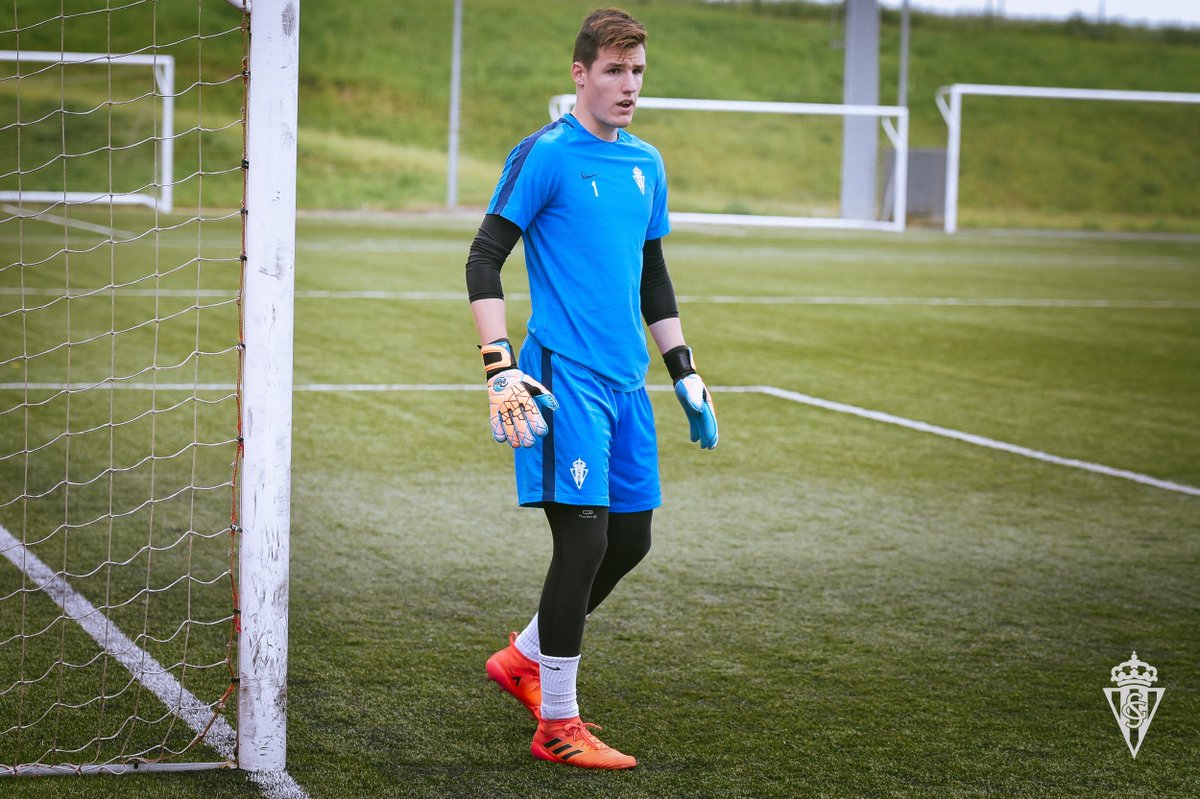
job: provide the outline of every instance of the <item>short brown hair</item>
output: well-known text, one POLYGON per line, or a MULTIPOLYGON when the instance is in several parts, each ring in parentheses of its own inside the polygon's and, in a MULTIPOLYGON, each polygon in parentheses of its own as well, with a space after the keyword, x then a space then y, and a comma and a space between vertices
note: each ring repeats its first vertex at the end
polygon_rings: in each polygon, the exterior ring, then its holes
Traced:
POLYGON ((644 45, 647 39, 645 27, 636 19, 626 12, 617 8, 596 9, 585 19, 577 36, 574 49, 573 61, 581 63, 590 69, 601 49, 612 47, 623 51, 640 45, 644 45))

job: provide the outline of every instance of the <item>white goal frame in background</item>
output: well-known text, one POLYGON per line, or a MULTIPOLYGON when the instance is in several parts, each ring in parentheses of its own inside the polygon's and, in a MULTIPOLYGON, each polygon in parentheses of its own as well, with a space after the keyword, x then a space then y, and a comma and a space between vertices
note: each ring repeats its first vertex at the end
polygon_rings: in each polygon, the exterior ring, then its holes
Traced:
MULTIPOLYGON (((896 154, 894 172, 889 185, 892 208, 891 219, 867 220, 846 218, 671 212, 672 222, 770 227, 855 229, 904 232, 906 221, 909 115, 906 107, 892 106, 774 102, 642 97, 636 102, 639 108, 671 110, 804 115, 877 117, 896 154)), ((549 111, 552 122, 571 111, 576 101, 576 94, 553 95, 549 103, 549 111)))
POLYGON ((20 202, 53 204, 72 203, 80 204, 105 203, 120 205, 144 205, 167 214, 173 209, 173 172, 175 73, 174 57, 167 55, 121 54, 39 51, 0 51, 0 62, 37 63, 57 65, 76 64, 127 66, 150 66, 153 70, 157 95, 162 101, 161 121, 156 136, 158 140, 158 158, 154 178, 158 191, 157 195, 137 192, 69 191, 39 190, 0 191, 0 199, 20 202))
POLYGON ((944 232, 953 233, 957 231, 957 216, 962 120, 962 98, 966 95, 975 95, 1053 99, 1200 104, 1200 93, 1160 92, 981 84, 954 84, 938 88, 936 95, 936 103, 948 128, 944 221, 944 232))

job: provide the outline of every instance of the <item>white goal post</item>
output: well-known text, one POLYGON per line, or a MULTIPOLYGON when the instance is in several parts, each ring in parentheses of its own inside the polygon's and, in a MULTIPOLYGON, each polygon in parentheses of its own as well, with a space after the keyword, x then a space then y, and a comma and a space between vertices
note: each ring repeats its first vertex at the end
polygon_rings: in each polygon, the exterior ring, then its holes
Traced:
POLYGON ((247 108, 244 296, 241 428, 244 440, 239 560, 241 607, 239 643, 238 766, 249 771, 282 771, 286 764, 286 749, 293 355, 300 0, 254 0, 250 16, 249 82, 247 108))
POLYGON ((956 233, 961 142, 962 112, 962 99, 966 95, 996 96, 1048 99, 1195 104, 1200 103, 1200 93, 1107 90, 1078 88, 977 84, 953 84, 939 88, 936 94, 936 102, 948 129, 947 157, 945 183, 944 231, 948 233, 956 233))
MULTIPOLYGON (((672 221, 686 223, 772 227, 856 229, 904 232, 906 217, 909 116, 907 107, 896 106, 859 105, 640 97, 637 102, 639 108, 669 110, 800 115, 877 117, 895 152, 895 165, 889 192, 892 202, 891 219, 869 220, 841 218, 676 212, 670 214, 672 221)), ((576 94, 553 95, 549 103, 549 111, 552 122, 571 111, 576 101, 576 94)))
MULTIPOLYGON (((63 203, 110 203, 120 205, 144 205, 165 213, 173 209, 173 156, 174 138, 175 64, 173 56, 162 54, 114 54, 69 52, 0 50, 0 62, 16 62, 19 69, 22 64, 80 65, 149 66, 153 71, 157 95, 162 101, 161 120, 156 135, 158 150, 158 159, 153 188, 157 187, 157 192, 139 191, 126 192, 71 190, 36 190, 0 191, 0 200, 11 200, 19 202, 56 204, 63 203)), ((69 154, 61 154, 62 158, 73 157, 69 154)))

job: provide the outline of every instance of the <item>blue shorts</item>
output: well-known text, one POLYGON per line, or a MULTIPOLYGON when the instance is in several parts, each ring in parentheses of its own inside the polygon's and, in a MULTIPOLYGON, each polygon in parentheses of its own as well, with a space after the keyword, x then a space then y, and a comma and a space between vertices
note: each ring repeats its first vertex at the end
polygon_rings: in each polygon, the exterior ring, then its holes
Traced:
POLYGON ((549 432, 532 447, 515 449, 515 466, 518 500, 522 506, 540 507, 546 503, 606 506, 613 512, 630 513, 653 509, 661 504, 657 445, 652 408, 644 386, 631 392, 615 391, 589 370, 542 347, 534 338, 528 336, 519 355, 519 368, 547 387, 557 398, 560 408, 547 414, 549 432))

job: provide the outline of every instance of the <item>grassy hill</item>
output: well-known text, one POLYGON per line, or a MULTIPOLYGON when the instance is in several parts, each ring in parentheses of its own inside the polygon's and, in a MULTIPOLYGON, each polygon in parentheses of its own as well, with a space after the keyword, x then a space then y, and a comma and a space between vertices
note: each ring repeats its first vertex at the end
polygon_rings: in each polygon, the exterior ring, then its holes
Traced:
MULTIPOLYGON (((308 3, 302 6, 301 205, 312 208, 421 209, 444 203, 452 5, 450 0, 361 0, 355 3, 308 3)), ((960 202, 962 223, 1177 229, 1200 229, 1199 107, 967 98, 960 202)), ((1038 23, 914 14, 910 66, 911 147, 945 147, 945 127, 933 102, 936 88, 952 81, 1200 92, 1200 31, 1135 29, 1082 22, 1038 23)), ((650 28, 645 95, 840 103, 843 27, 840 9, 802 4, 711 4, 690 0, 631 0, 625 5, 650 28)), ((836 213, 841 139, 839 120, 749 117, 642 110, 632 129, 661 148, 672 176, 673 207, 679 210, 836 213)), ((595 0, 466 0, 459 202, 478 207, 486 202, 506 153, 521 137, 546 123, 548 97, 572 90, 568 72, 573 33, 595 0)), ((51 24, 23 33, 21 47, 91 49, 133 41, 130 24, 116 30, 81 17, 63 31, 51 24)), ((899 15, 885 11, 881 41, 881 103, 896 101, 899 15)), ((161 4, 155 13, 159 42, 196 28, 195 8, 161 4)), ((204 10, 213 24, 237 18, 234 11, 215 2, 204 10)), ((212 43, 207 58, 224 48, 236 59, 236 38, 212 43)))

